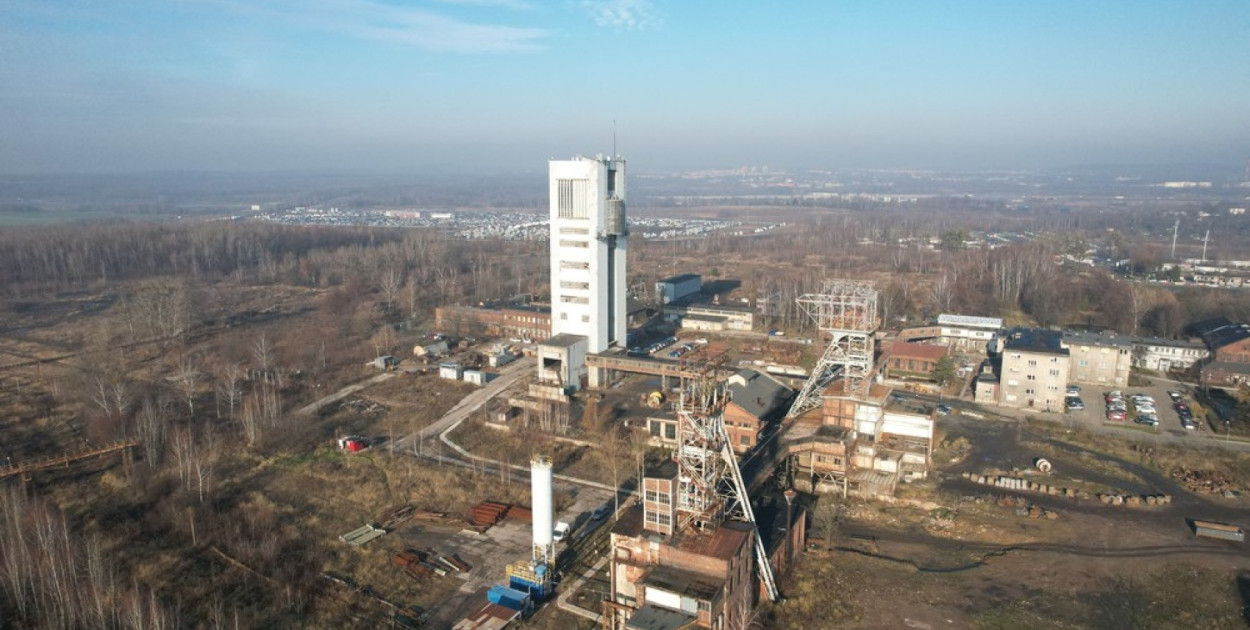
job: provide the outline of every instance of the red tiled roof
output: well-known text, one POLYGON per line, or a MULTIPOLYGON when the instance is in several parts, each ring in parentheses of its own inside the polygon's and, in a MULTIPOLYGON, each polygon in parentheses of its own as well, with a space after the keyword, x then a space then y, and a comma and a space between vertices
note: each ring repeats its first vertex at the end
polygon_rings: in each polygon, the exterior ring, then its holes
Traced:
POLYGON ((891 345, 888 351, 889 357, 919 359, 930 360, 935 361, 947 355, 949 351, 948 347, 935 345, 904 342, 898 341, 891 345))

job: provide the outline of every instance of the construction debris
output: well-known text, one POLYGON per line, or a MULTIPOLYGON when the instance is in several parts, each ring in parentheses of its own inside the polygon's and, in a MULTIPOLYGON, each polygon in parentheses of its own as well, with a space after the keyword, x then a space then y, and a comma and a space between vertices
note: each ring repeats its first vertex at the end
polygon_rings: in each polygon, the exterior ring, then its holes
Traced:
POLYGON ((384 413, 388 410, 385 406, 376 402, 366 399, 353 399, 343 401, 340 405, 340 409, 368 415, 380 415, 384 413))
POLYGON ((392 563, 414 579, 423 579, 432 574, 446 576, 449 572, 462 573, 468 573, 472 568, 455 554, 441 556, 436 556, 432 550, 409 548, 392 555, 392 563))
POLYGON ((422 579, 429 576, 433 571, 432 567, 426 561, 430 554, 426 551, 413 549, 409 549, 396 553, 392 558, 392 563, 403 570, 406 574, 415 579, 422 579))
POLYGON ((386 529, 371 524, 367 524, 340 536, 340 540, 352 546, 361 546, 388 533, 386 529))
POLYGON ((500 503, 488 501, 484 501, 471 508, 466 518, 466 520, 470 526, 480 531, 484 531, 493 526, 504 518, 510 506, 500 503))
POLYGON ((1227 475, 1219 471, 1192 469, 1182 466, 1173 471, 1171 476, 1185 485, 1190 491, 1213 494, 1225 494, 1230 491, 1237 490, 1232 481, 1227 475))
POLYGON ((465 519, 469 526, 482 533, 505 518, 513 518, 517 520, 528 522, 532 520, 532 513, 529 508, 492 501, 484 501, 471 508, 465 519))

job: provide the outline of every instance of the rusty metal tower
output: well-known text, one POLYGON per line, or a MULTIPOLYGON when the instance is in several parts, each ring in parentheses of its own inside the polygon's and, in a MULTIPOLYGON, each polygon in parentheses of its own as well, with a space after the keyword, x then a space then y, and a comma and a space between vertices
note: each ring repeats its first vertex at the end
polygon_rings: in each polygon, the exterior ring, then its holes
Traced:
MULTIPOLYGON (((692 527, 711 530, 726 519, 730 519, 755 524, 753 509, 731 442, 724 426, 723 411, 730 396, 718 379, 719 365, 709 362, 696 370, 694 376, 683 379, 680 399, 677 406, 679 447, 676 456, 679 477, 677 495, 678 528, 692 527)), ((757 571, 770 599, 776 601, 779 596, 772 568, 757 526, 754 530, 754 546, 757 571)))
POLYGON ((878 294, 872 282, 841 279, 825 280, 819 293, 805 294, 795 300, 798 305, 816 325, 822 338, 827 345, 815 368, 786 416, 794 417, 821 405, 821 395, 826 387, 840 375, 846 383, 846 393, 850 395, 864 395, 873 366, 874 343, 873 334, 878 327, 877 314, 878 294))

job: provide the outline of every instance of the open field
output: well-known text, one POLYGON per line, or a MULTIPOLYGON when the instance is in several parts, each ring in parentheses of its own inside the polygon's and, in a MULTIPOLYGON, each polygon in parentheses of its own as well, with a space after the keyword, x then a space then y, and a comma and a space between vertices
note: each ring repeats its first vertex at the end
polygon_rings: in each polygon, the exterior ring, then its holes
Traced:
MULTIPOLYGON (((766 612, 772 627, 853 628, 907 627, 916 628, 1244 628, 1245 584, 1250 571, 1250 551, 1241 544, 1195 538, 1185 519, 1198 518, 1244 523, 1250 512, 1241 500, 1192 494, 1165 474, 1149 458, 1124 460, 1113 454, 1092 454, 1081 446, 1035 433, 1021 425, 964 421, 946 428, 947 445, 935 455, 943 463, 939 483, 925 483, 899 493, 909 500, 937 507, 922 508, 858 502, 829 516, 827 506, 814 509, 816 534, 806 555, 789 578, 792 599, 766 612), (1019 475, 1041 454, 1055 464, 1055 473, 1044 480, 1089 491, 1175 493, 1172 505, 1153 507, 1106 506, 1091 498, 1073 499, 975 485, 957 476, 963 470, 990 470, 1019 475), (1040 519, 1020 506, 1038 508, 1055 516, 1040 519)), ((1132 443, 1103 438, 1099 444, 1117 453, 1136 453, 1132 443)), ((1244 457, 1230 454, 1233 477, 1250 472, 1244 457)))

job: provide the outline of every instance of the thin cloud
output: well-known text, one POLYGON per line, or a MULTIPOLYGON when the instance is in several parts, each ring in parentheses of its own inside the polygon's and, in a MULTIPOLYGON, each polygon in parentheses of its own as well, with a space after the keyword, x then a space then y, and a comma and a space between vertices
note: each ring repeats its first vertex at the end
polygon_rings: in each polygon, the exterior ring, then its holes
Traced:
POLYGON ((582 5, 589 13, 591 18, 598 26, 623 30, 643 30, 659 26, 663 21, 663 14, 647 0, 583 0, 582 5))
MULTIPOLYGON (((308 0, 296 2, 286 0, 256 5, 235 0, 226 0, 218 3, 239 12, 258 14, 313 29, 340 34, 366 40, 383 42, 412 47, 433 52, 482 53, 530 52, 542 49, 544 40, 549 36, 548 30, 471 22, 437 12, 397 6, 366 0, 308 0)), ((498 6, 521 7, 520 3, 503 0, 462 0, 448 4, 490 4, 498 6)))
POLYGON ((465 6, 486 7, 493 7, 504 8, 514 10, 531 10, 533 7, 530 3, 519 0, 433 0, 439 4, 465 6))

